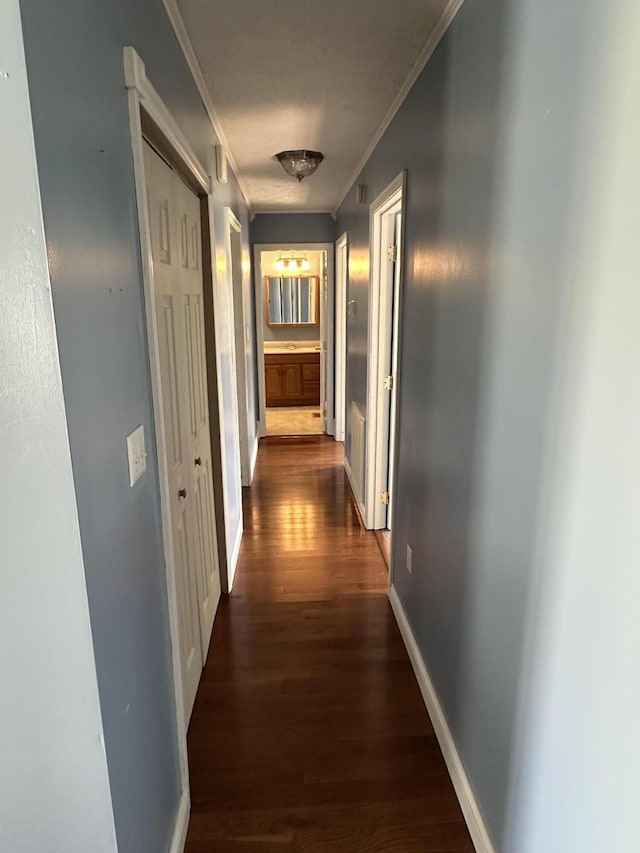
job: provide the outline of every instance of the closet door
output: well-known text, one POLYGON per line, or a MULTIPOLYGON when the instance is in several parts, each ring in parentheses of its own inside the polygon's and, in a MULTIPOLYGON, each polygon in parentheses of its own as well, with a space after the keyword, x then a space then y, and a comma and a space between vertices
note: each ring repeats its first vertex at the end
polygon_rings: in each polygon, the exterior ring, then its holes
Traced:
POLYGON ((206 660, 214 619, 221 592, 214 508, 212 467, 206 371, 201 236, 200 201, 176 174, 176 201, 180 224, 180 273, 183 304, 188 400, 188 425, 187 429, 188 463, 191 467, 193 486, 193 516, 201 646, 203 660, 206 660))
POLYGON ((189 434, 191 420, 188 361, 188 340, 181 263, 181 226, 175 173, 149 146, 145 144, 145 168, 153 264, 153 273, 161 380, 162 414, 169 484, 169 506, 174 566, 176 579, 181 669, 186 721, 190 719, 203 664, 198 583, 199 544, 197 540, 193 467, 189 434))

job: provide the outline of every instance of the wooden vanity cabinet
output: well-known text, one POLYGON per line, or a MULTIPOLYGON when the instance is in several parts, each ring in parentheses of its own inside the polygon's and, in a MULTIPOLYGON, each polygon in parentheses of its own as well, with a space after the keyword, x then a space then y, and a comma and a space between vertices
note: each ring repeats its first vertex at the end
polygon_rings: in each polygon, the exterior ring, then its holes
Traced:
POLYGON ((267 407, 290 406, 305 406, 320 405, 320 353, 299 353, 292 351, 285 353, 265 353, 265 375, 266 403, 267 407))

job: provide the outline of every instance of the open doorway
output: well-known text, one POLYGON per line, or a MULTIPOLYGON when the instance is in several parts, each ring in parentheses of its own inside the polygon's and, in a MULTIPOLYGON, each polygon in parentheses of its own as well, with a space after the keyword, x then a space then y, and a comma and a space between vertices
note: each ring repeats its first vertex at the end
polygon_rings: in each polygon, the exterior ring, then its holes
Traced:
POLYGON ((333 389, 333 244, 271 244, 255 246, 256 327, 259 383, 260 436, 309 435, 334 432, 333 389))

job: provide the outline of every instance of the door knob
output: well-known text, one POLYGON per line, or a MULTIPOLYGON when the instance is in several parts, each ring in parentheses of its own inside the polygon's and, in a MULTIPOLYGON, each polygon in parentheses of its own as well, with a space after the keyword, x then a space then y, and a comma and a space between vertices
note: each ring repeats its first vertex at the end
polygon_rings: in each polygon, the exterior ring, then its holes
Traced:
POLYGON ((187 492, 185 487, 178 490, 178 498, 181 499, 186 499, 187 492))
POLYGON ((194 461, 194 464, 198 466, 200 466, 202 465, 202 461, 201 457, 196 457, 194 461))

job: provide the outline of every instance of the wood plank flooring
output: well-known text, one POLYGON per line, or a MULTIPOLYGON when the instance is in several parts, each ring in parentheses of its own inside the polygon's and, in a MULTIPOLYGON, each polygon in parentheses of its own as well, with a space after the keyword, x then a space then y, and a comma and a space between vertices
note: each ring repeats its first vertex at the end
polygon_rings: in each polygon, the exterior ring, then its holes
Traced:
POLYGON ((261 442, 254 484, 244 494, 245 532, 233 593, 221 602, 188 736, 192 807, 186 853, 425 853, 474 851, 387 598, 387 569, 374 535, 361 528, 342 466, 342 445, 324 436, 292 438, 268 438, 261 442))

